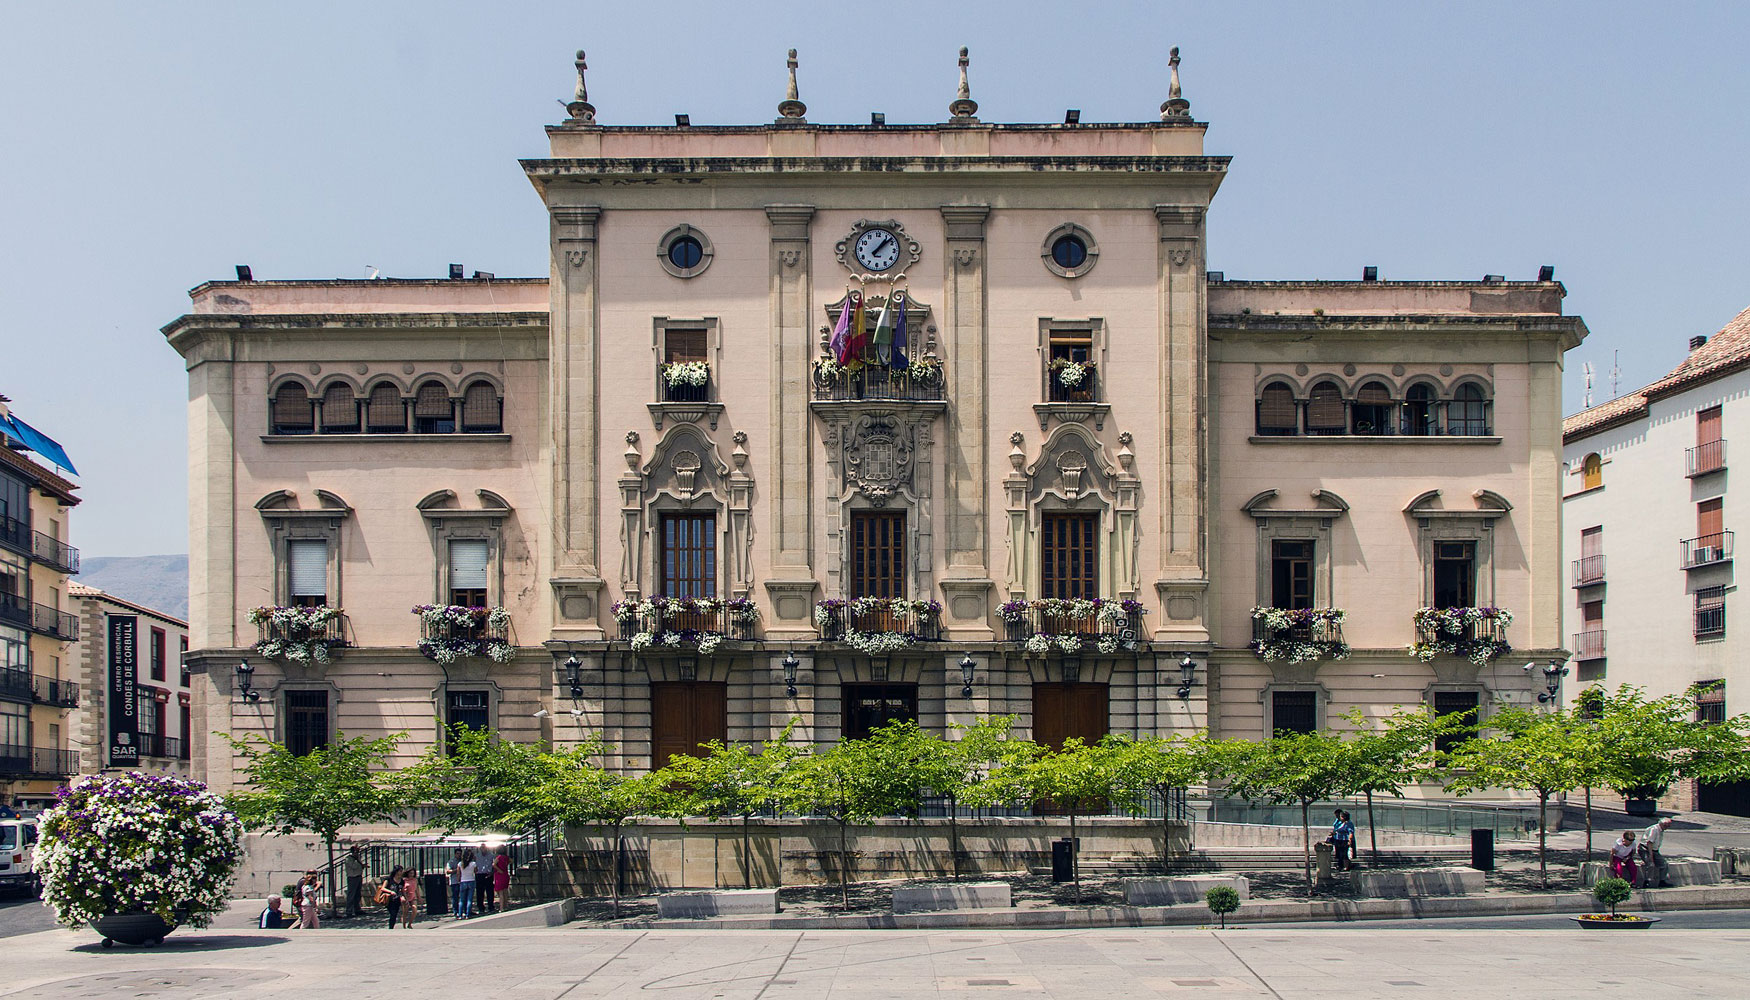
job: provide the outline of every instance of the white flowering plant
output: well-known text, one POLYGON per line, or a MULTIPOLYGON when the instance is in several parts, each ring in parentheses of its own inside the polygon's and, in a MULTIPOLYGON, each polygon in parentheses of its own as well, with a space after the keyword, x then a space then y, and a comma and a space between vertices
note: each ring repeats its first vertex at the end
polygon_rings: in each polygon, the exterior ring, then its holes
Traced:
POLYGON ((709 377, 709 364, 700 360, 664 363, 662 370, 663 377, 668 387, 702 387, 707 384, 709 377))
POLYGON ((35 864, 42 880, 43 897, 60 923, 77 929, 105 916, 142 910, 171 923, 205 928, 225 908, 241 856, 242 824, 221 798, 199 781, 135 772, 79 778, 61 791, 58 803, 43 814, 35 864))
POLYGON ((667 646, 696 645, 700 653, 708 655, 716 651, 727 637, 750 639, 761 616, 757 603, 746 597, 720 598, 677 598, 654 596, 643 600, 631 598, 615 602, 610 609, 634 652, 642 651, 660 643, 667 646))
POLYGON ((848 367, 839 364, 833 357, 827 356, 814 359, 814 377, 817 384, 823 386, 829 386, 843 378, 848 372, 848 367))
POLYGON ((332 660, 331 650, 345 644, 339 625, 342 610, 331 607, 290 607, 264 606, 251 609, 247 614, 247 620, 260 628, 260 638, 254 647, 258 654, 269 659, 281 659, 304 664, 326 664, 332 660))
POLYGON ((1408 647, 1409 652, 1423 662, 1429 662, 1442 653, 1464 658, 1480 667, 1512 651, 1504 633, 1513 620, 1513 614, 1505 608, 1486 606, 1438 609, 1427 606, 1417 610, 1413 617, 1418 639, 1408 647))
POLYGON ((1093 374, 1095 366, 1090 362, 1078 362, 1063 358, 1057 358, 1051 362, 1050 367, 1055 381, 1065 389, 1074 390, 1080 388, 1093 374))
POLYGON ((944 369, 941 360, 932 352, 912 360, 903 371, 913 382, 922 385, 936 385, 942 383, 944 376, 944 369))
POLYGON ((940 603, 933 600, 913 600, 898 598, 863 597, 848 600, 832 599, 817 602, 813 619, 825 639, 840 641, 868 655, 883 655, 907 648, 919 641, 932 640, 939 636, 940 603))
POLYGON ((1011 600, 998 607, 1010 641, 1019 641, 1026 652, 1037 654, 1059 651, 1072 654, 1090 646, 1104 655, 1135 648, 1142 616, 1147 613, 1142 604, 1134 599, 1053 599, 1011 600))
POLYGON ((470 607, 454 605, 417 605, 411 611, 421 619, 422 636, 418 642, 419 651, 429 659, 446 666, 468 657, 484 656, 497 663, 509 663, 517 657, 517 649, 510 636, 511 616, 504 607, 470 607))
POLYGON ((1350 656, 1351 648, 1342 638, 1339 627, 1346 618, 1345 610, 1332 608, 1292 609, 1259 606, 1251 609, 1251 617, 1260 625, 1251 647, 1255 655, 1267 662, 1306 663, 1326 659, 1341 661, 1350 656))

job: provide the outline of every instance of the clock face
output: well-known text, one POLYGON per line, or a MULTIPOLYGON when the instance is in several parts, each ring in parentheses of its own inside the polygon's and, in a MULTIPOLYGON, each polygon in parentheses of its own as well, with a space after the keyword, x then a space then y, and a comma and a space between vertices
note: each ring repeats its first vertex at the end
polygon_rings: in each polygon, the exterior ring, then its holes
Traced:
POLYGON ((880 272, 890 269, 898 261, 900 252, 900 242, 895 234, 885 229, 874 228, 866 231, 857 239, 854 250, 856 259, 861 266, 872 272, 880 272))

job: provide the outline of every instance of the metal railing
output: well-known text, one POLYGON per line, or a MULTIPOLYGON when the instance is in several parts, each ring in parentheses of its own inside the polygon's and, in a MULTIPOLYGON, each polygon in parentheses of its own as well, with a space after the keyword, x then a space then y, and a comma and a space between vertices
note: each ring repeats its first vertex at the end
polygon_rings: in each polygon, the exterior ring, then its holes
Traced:
POLYGON ((1692 478, 1724 469, 1726 465, 1726 440, 1720 439, 1702 444, 1686 450, 1686 477, 1692 478))
POLYGON ((1488 640, 1498 642, 1505 641, 1507 627, 1495 618, 1487 618, 1474 622, 1468 623, 1457 633, 1444 632, 1435 627, 1416 625, 1417 638, 1420 643, 1431 644, 1440 641, 1467 641, 1488 640))
POLYGON ((79 700, 79 690, 77 682, 39 676, 33 679, 33 697, 36 703, 61 707, 77 707, 79 700))
POLYGON ((1098 382, 1098 371, 1093 364, 1083 364, 1084 374, 1081 382, 1072 388, 1062 384, 1056 371, 1047 367, 1045 375, 1045 397, 1048 402, 1059 403, 1090 403, 1099 401, 1098 382))
POLYGON ((302 642, 316 640, 326 641, 332 646, 347 646, 348 619, 344 612, 338 612, 321 626, 314 627, 298 624, 283 624, 269 620, 258 623, 258 634, 261 641, 302 642))
POLYGON ((434 624, 421 620, 421 638, 431 640, 469 640, 510 642, 510 626, 494 627, 483 612, 473 623, 463 624, 446 621, 434 624))
POLYGON ((0 515, 0 544, 25 553, 31 552, 31 530, 27 522, 7 515, 0 515))
POLYGON ((1598 629, 1573 634, 1573 645, 1576 660, 1582 661, 1602 659, 1606 656, 1606 630, 1598 629))
POLYGON ((156 733, 143 733, 137 733, 137 741, 141 754, 148 757, 168 759, 188 759, 187 744, 183 739, 156 733))
POLYGON ((877 365, 866 365, 853 372, 841 372, 830 378, 824 378, 817 374, 812 380, 813 400, 819 401, 891 400, 896 401, 941 401, 945 399, 945 386, 938 367, 936 374, 925 377, 914 376, 909 369, 898 369, 877 365))
POLYGON ((25 669, 0 669, 0 698, 27 701, 34 700, 33 676, 25 669))
POLYGON ((78 773, 79 768, 77 751, 20 745, 0 745, 0 774, 31 775, 58 778, 78 773))
POLYGON ((39 561, 60 569, 66 573, 77 574, 80 568, 80 554, 78 549, 39 531, 33 531, 32 536, 32 553, 39 561))
POLYGON ((1680 542, 1681 566, 1685 570, 1728 561, 1733 558, 1734 532, 1724 531, 1717 533, 1685 539, 1680 542))
MULTIPOLYGON (((1534 838, 1537 827, 1536 805, 1493 805, 1405 800, 1376 795, 1373 807, 1374 828, 1464 837, 1473 829, 1492 828, 1497 840, 1534 838)), ((1257 803, 1218 796, 1209 801, 1207 821, 1299 827, 1301 822, 1300 805, 1257 803)), ((1309 810, 1314 820, 1328 826, 1334 809, 1340 808, 1350 812, 1356 825, 1366 830, 1367 804, 1363 797, 1314 803, 1309 810)))
POLYGON ((671 384, 665 379, 660 379, 660 397, 663 402, 696 403, 711 402, 711 386, 709 376, 703 385, 671 384))
POLYGON ((621 639, 629 640, 638 634, 646 632, 658 634, 669 632, 717 633, 731 639, 750 640, 754 639, 754 622, 739 616, 729 608, 701 609, 694 606, 676 612, 663 608, 663 598, 652 598, 653 609, 647 613, 633 612, 619 621, 621 639))
POLYGON ((1343 643, 1344 638, 1341 624, 1327 620, 1312 621, 1281 629, 1270 629, 1264 620, 1253 619, 1253 642, 1289 640, 1304 642, 1329 643, 1343 643))
POLYGON ((25 628, 32 628, 34 623, 31 603, 22 595, 4 592, 0 592, 0 621, 21 626, 25 628))
POLYGON ((78 637, 78 620, 75 615, 41 604, 33 604, 32 609, 32 628, 38 632, 68 641, 76 641, 78 637))
POLYGON ((821 614, 821 639, 829 641, 842 639, 847 631, 892 633, 910 635, 922 640, 933 641, 941 639, 940 613, 918 609, 898 610, 888 605, 859 610, 851 603, 824 602, 816 607, 821 614))
POLYGON ((1600 555, 1582 557, 1574 560, 1572 564, 1573 587, 1581 587, 1594 585, 1605 581, 1605 557, 1600 555))
POLYGON ((1723 637, 1726 633, 1726 624, 1725 607, 1723 603, 1716 606, 1699 608, 1695 609, 1693 632, 1695 639, 1713 639, 1723 637))
POLYGON ((1073 635, 1085 638, 1096 638, 1102 635, 1117 635, 1133 639, 1140 633, 1140 620, 1130 620, 1127 625, 1112 621, 1103 621, 1097 612, 1077 616, 1064 614, 1048 609, 1030 607, 1012 615, 1007 613, 1003 615, 1006 640, 1012 642, 1023 642, 1035 635, 1063 636, 1073 635), (1123 635, 1127 632, 1134 633, 1128 637, 1123 635))

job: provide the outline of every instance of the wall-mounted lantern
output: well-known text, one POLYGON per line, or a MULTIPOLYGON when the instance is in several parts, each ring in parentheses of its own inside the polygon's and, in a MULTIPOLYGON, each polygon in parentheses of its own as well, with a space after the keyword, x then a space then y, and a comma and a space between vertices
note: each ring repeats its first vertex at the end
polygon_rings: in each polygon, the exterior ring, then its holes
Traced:
POLYGON ((246 661, 240 661, 236 669, 236 683, 238 691, 242 699, 252 704, 261 701, 261 693, 253 689, 253 678, 254 668, 246 661))
POLYGON ((782 662, 783 678, 785 684, 787 697, 795 698, 798 692, 797 685, 799 662, 792 651, 788 651, 782 662))
POLYGON ((973 688, 972 684, 975 670, 977 665, 969 650, 963 657, 959 664, 961 669, 964 685, 961 692, 963 698, 971 698, 973 694, 973 688))
POLYGON ((1179 662, 1180 679, 1181 683, 1177 691, 1178 697, 1182 699, 1188 699, 1192 689, 1196 684, 1196 664, 1190 654, 1186 653, 1179 662))

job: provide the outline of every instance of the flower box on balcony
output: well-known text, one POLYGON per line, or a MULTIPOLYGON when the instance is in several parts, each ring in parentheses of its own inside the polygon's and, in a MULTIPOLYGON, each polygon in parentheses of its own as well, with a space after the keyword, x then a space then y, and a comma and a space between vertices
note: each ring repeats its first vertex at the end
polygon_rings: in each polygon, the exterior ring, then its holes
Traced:
POLYGON ((498 663, 510 662, 518 653, 510 635, 511 622, 509 612, 501 607, 467 607, 451 605, 420 605, 411 609, 421 620, 421 637, 417 645, 422 655, 441 664, 451 664, 465 657, 484 656, 498 663))
POLYGON ((259 638, 254 648, 259 655, 269 659, 283 659, 289 662, 309 664, 325 664, 331 660, 334 650, 345 646, 346 617, 340 608, 320 606, 316 607, 256 607, 248 612, 247 621, 258 626, 259 638))
POLYGON ((692 646, 701 654, 711 655, 725 639, 751 640, 761 612, 749 598, 672 598, 657 596, 642 600, 629 599, 611 605, 623 639, 629 640, 633 651, 692 646))
POLYGON ((999 607, 1008 641, 1021 643, 1026 652, 1038 654, 1057 652, 1075 654, 1090 648, 1102 654, 1137 649, 1141 615, 1146 613, 1140 602, 1130 599, 1093 598, 1089 599, 1045 599, 1008 601, 999 607))
POLYGON ((1514 617, 1507 609, 1492 607, 1471 607, 1439 609, 1424 607, 1415 612, 1413 619, 1417 634, 1416 641, 1410 645, 1409 652, 1423 662, 1429 662, 1442 653, 1467 659, 1478 665, 1484 665, 1512 651, 1504 633, 1514 617))
POLYGON ((1338 661, 1348 658, 1351 650, 1343 637, 1341 626, 1346 617, 1345 610, 1332 608, 1306 609, 1289 609, 1260 606, 1251 609, 1254 635, 1251 647, 1255 655, 1267 662, 1304 663, 1327 659, 1338 661))
POLYGON ((941 604, 933 600, 918 601, 903 599, 865 597, 847 600, 833 599, 816 602, 814 620, 824 640, 841 642, 869 655, 887 655, 907 648, 921 641, 937 641, 940 637, 941 604))

